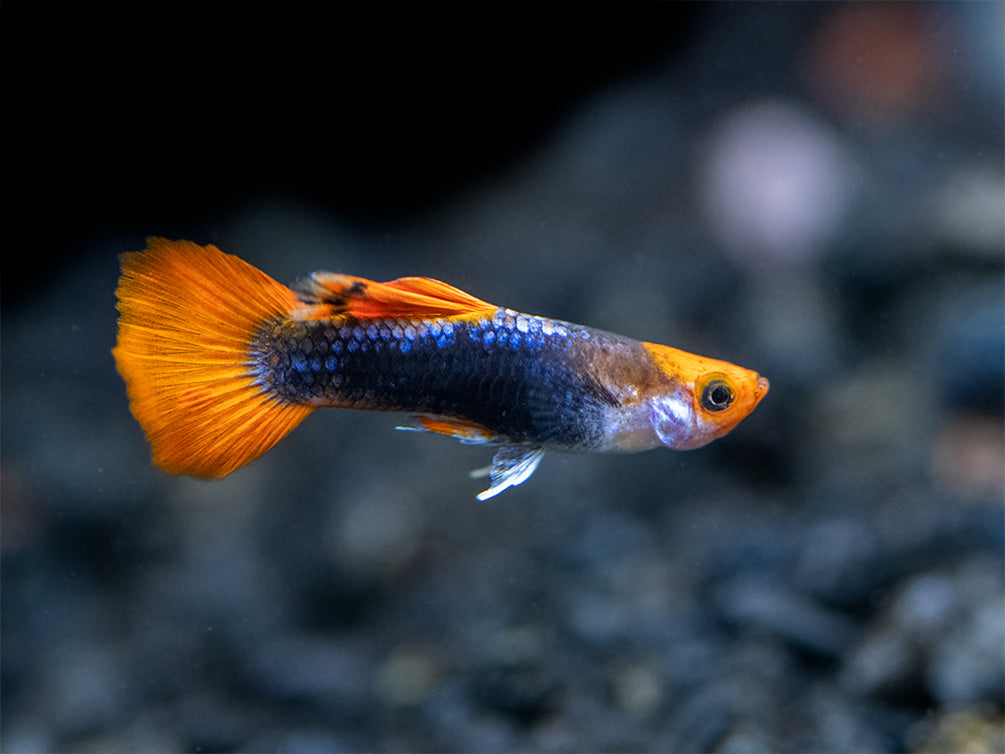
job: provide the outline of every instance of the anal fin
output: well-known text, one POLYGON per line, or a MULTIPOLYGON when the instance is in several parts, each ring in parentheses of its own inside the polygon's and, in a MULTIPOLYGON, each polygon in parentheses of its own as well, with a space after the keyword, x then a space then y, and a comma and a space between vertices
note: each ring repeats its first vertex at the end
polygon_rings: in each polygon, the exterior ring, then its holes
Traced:
POLYGON ((489 488, 477 495, 477 500, 484 501, 511 487, 521 484, 529 478, 537 468, 544 454, 544 449, 515 445, 508 445, 503 447, 495 454, 491 465, 488 469, 478 470, 471 472, 471 478, 478 478, 488 475, 492 483, 489 488))
POLYGON ((395 429, 406 431, 428 431, 456 438, 463 443, 480 445, 498 442, 500 438, 489 429, 479 424, 456 419, 436 417, 416 416, 419 426, 399 426, 395 429))
MULTIPOLYGON (((478 500, 484 501, 511 487, 521 484, 531 476, 538 466, 544 453, 544 448, 513 444, 502 444, 494 456, 491 465, 471 472, 471 478, 490 477, 491 487, 476 496, 478 500)), ((416 416, 418 426, 399 426, 395 429, 407 431, 428 431, 453 437, 466 444, 494 444, 499 445, 506 442, 506 438, 501 437, 482 425, 452 418, 421 416, 416 416)))

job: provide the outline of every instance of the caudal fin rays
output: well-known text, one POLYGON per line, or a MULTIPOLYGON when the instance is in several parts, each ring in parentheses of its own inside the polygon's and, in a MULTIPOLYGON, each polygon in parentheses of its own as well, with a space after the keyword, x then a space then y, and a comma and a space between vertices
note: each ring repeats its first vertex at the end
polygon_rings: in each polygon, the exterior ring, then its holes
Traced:
POLYGON ((155 463, 166 472, 211 478, 223 477, 267 451, 313 410, 310 406, 283 403, 262 391, 249 364, 248 346, 256 331, 270 318, 285 316, 303 306, 295 293, 244 261, 213 247, 152 237, 145 251, 123 254, 121 260, 122 275, 116 292, 120 314, 118 341, 113 353, 119 371, 126 383, 131 410, 147 436, 155 463))

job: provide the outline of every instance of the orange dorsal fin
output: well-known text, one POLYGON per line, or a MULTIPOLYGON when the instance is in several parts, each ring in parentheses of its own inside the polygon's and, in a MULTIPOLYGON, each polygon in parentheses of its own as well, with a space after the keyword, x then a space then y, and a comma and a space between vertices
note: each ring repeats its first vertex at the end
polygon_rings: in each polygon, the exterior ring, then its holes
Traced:
POLYGON ((120 313, 118 339, 113 355, 127 388, 131 411, 146 434, 155 463, 165 472, 212 478, 223 477, 267 451, 313 410, 310 406, 283 403, 266 394, 256 382, 249 363, 248 345, 260 326, 270 318, 285 316, 302 305, 294 292, 251 265, 212 246, 200 246, 190 242, 151 238, 145 251, 124 254, 120 257, 122 273, 116 293, 120 313))
POLYGON ((460 316, 494 311, 498 308, 453 286, 431 278, 421 277, 405 277, 382 283, 354 276, 328 272, 315 272, 307 279, 297 284, 296 289, 304 303, 315 305, 304 310, 310 318, 343 314, 361 319, 384 318, 412 318, 460 316))

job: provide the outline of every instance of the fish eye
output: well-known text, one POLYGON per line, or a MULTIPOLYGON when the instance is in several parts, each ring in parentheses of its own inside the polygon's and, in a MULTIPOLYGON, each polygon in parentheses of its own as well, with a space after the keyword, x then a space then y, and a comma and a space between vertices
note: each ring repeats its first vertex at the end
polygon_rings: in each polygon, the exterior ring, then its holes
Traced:
POLYGON ((715 379, 710 381, 704 386, 701 396, 701 401, 702 405, 706 410, 716 412, 726 409, 733 401, 735 397, 734 391, 726 381, 721 379, 715 379))

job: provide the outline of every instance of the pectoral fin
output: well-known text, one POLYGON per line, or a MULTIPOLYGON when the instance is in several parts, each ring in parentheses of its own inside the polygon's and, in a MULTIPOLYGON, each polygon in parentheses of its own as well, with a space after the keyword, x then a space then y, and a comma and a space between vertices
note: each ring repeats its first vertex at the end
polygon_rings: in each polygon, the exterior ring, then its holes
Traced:
POLYGON ((490 477, 492 483, 490 488, 477 495, 477 499, 483 501, 495 496, 506 489, 523 483, 534 473, 544 454, 544 449, 515 445, 509 445, 501 448, 495 455, 490 467, 471 472, 471 478, 490 477))

